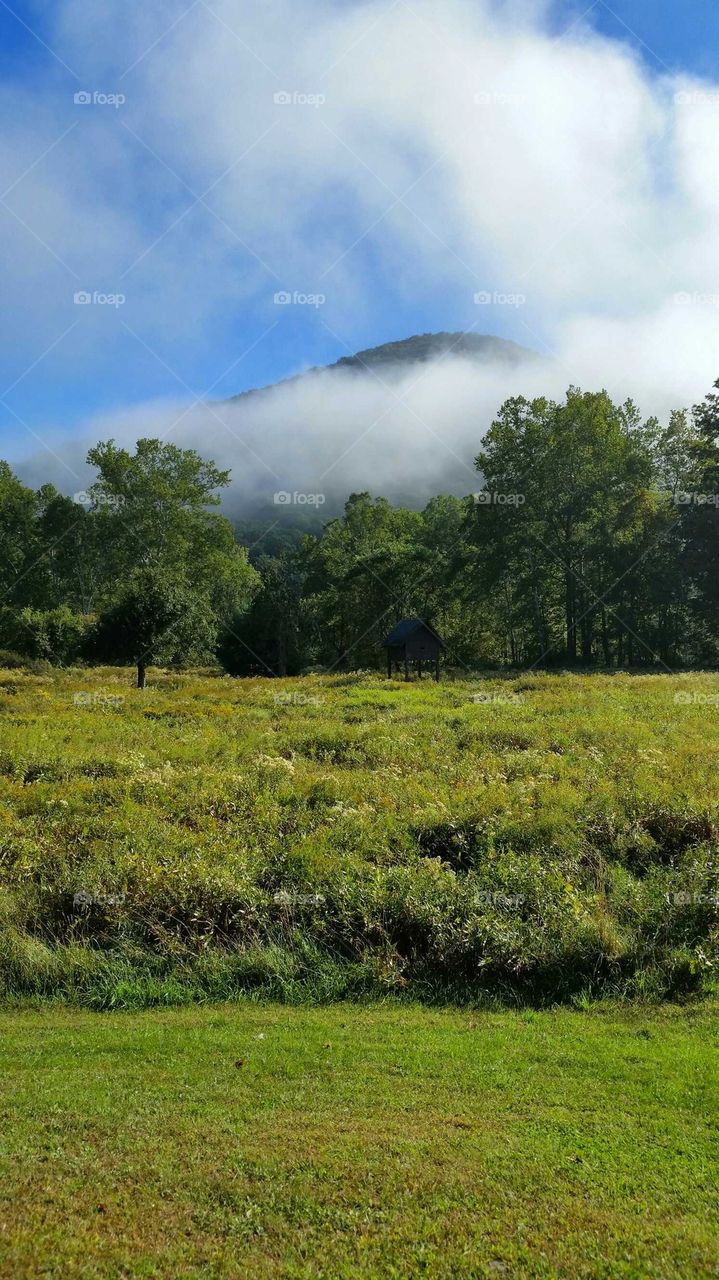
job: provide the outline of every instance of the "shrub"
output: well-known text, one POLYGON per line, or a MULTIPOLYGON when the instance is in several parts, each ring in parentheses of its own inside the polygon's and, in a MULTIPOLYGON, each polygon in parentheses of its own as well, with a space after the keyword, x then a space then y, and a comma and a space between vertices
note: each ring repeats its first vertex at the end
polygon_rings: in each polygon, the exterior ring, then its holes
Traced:
POLYGON ((0 640, 14 652, 28 659, 48 662, 54 665, 64 666, 78 660, 82 651, 84 639, 89 627, 89 619, 64 606, 50 610, 27 609, 15 610, 7 608, 0 610, 0 640))
POLYGON ((28 659, 13 650, 5 649, 0 649, 0 668, 12 670, 24 668, 27 664, 28 659))

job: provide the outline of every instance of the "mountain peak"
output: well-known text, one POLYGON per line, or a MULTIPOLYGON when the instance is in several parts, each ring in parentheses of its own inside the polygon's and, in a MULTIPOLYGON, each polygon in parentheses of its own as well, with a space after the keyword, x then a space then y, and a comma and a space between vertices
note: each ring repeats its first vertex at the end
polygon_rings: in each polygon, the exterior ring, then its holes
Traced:
POLYGON ((395 364, 419 363, 450 355, 498 359, 508 362, 514 362, 536 354, 518 344, 495 336, 460 331, 428 333, 382 344, 340 359, 328 368, 356 368, 395 364))
POLYGON ((411 364, 422 363, 452 355, 469 357, 477 361, 490 360, 509 366, 531 359, 541 359, 538 353, 510 340, 491 335, 460 331, 427 333, 389 342, 342 357, 328 366, 314 366, 301 373, 267 386, 248 390, 229 398, 235 401, 293 383, 308 376, 340 370, 373 370, 382 368, 389 372, 411 364))

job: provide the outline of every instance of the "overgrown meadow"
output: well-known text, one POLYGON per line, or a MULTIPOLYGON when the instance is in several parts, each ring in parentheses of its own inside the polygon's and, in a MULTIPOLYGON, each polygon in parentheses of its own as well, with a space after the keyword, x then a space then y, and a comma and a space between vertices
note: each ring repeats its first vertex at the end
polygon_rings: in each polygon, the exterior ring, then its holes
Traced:
POLYGON ((270 680, 152 671, 147 690, 135 690, 127 669, 93 668, 50 672, 0 671, 0 991, 7 1000, 55 996, 98 1009, 225 999, 244 992, 291 1001, 387 995, 430 1001, 541 1003, 588 1000, 601 995, 652 999, 712 989, 719 951, 719 675, 536 675, 402 683, 363 673, 270 680))

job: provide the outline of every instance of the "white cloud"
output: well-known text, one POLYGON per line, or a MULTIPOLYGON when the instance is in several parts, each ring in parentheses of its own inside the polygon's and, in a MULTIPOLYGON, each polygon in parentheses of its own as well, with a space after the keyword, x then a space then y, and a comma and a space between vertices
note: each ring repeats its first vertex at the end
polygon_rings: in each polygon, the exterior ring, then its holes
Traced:
MULTIPOLYGON (((342 336, 383 307, 384 289, 410 303, 419 289, 446 289, 464 320, 476 290, 522 291, 528 303, 515 317, 514 337, 555 353, 558 380, 600 385, 658 411, 700 398, 717 374, 719 243, 716 175, 719 158, 719 87, 650 72, 623 43, 600 37, 581 22, 560 39, 549 31, 549 5, 423 0, 337 4, 312 0, 197 0, 168 0, 127 18, 123 0, 97 0, 89 18, 85 0, 62 0, 52 46, 82 77, 82 88, 126 94, 123 108, 74 108, 63 73, 21 100, 20 123, 0 143, 0 177, 10 183, 72 123, 78 127, 7 196, 12 209, 91 287, 109 287, 122 277, 146 338, 182 374, 182 350, 189 340, 207 346, 227 315, 244 311, 260 333, 274 318, 270 297, 280 286, 326 293, 325 321, 342 336), (372 246, 372 272, 358 241, 372 246), (296 98, 289 105, 273 100, 281 90, 296 98)), ((381 388, 354 381, 348 395, 331 394, 319 382, 282 390, 242 430, 303 476, 335 441, 349 443, 387 403, 381 388)), ((12 321, 3 336, 26 362, 74 318, 68 302, 74 279, 16 220, 6 215, 6 263, 12 321)), ((453 360, 423 383, 422 406, 455 452, 476 450, 478 430, 511 387, 500 370, 478 377, 453 360)), ((81 372, 111 358, 104 316, 69 337, 62 359, 81 372)), ((401 475, 409 432, 398 426, 394 406, 382 439, 386 471, 401 475)), ((347 454, 349 487, 361 487, 372 434, 347 454)), ((417 436, 409 465, 418 473, 436 461, 430 434, 417 436)), ((187 418, 214 447, 212 419, 187 418)), ((480 328, 490 332, 509 313, 488 309, 480 328)), ((255 464, 239 445, 234 466, 253 476, 255 464)), ((110 435, 113 421, 98 419, 91 430, 110 435)), ((156 418, 152 406, 137 412, 143 424, 156 418)), ((135 429, 132 409, 122 429, 135 429)))

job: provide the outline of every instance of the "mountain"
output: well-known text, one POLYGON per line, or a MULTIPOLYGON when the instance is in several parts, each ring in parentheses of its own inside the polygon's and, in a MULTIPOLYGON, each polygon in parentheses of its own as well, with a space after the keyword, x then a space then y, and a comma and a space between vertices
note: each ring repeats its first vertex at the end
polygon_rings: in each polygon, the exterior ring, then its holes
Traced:
POLYGON ((449 355, 460 356, 466 355, 478 359, 498 360, 512 364, 536 354, 511 341, 494 336, 460 332, 440 332, 413 336, 406 339, 387 343, 359 352, 353 356, 343 357, 329 368, 371 368, 420 363, 449 355))
MULTIPOLYGON (((275 474, 282 475, 283 506, 269 494, 261 472, 255 485, 246 487, 239 502, 229 504, 244 542, 257 545, 257 554, 319 528, 331 516, 340 512, 350 492, 367 490, 412 507, 421 506, 436 492, 466 494, 476 482, 473 460, 484 430, 506 395, 520 393, 545 376, 549 362, 536 352, 496 336, 462 332, 440 332, 416 335, 370 348, 263 388, 246 391, 223 403, 242 414, 233 426, 263 459, 274 446, 272 458, 275 474), (303 505, 303 491, 312 493, 321 490, 321 506, 303 505), (413 407, 412 390, 422 382, 421 400, 413 407)), ((244 470, 251 460, 240 458, 244 470)))
POLYGON ((351 492, 368 491, 417 508, 438 493, 467 494, 478 485, 474 461, 486 430, 507 396, 548 394, 557 388, 553 362, 515 343, 491 335, 443 332, 417 335, 373 347, 275 383, 215 402, 141 404, 106 414, 86 425, 83 434, 30 457, 18 469, 25 482, 37 486, 48 481, 69 494, 85 490, 95 477, 84 458, 98 439, 113 439, 131 449, 140 436, 169 438, 180 447, 191 448, 232 472, 231 486, 224 495, 223 510, 233 518, 257 524, 259 514, 264 519, 258 551, 266 548, 271 537, 284 537, 286 530, 316 527, 341 510, 351 492))
POLYGON ((540 361, 542 357, 535 352, 512 341, 494 336, 461 331, 428 333, 386 343, 346 356, 327 366, 313 366, 305 372, 266 387, 252 389, 229 398, 232 403, 293 383, 318 373, 353 370, 369 370, 373 372, 380 370, 385 374, 400 373, 409 366, 447 357, 469 357, 474 361, 509 367, 530 360, 540 361))

